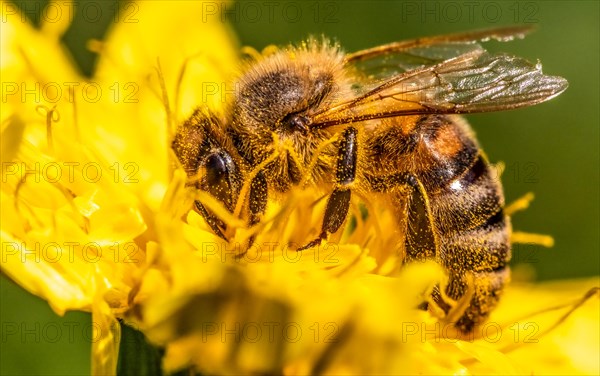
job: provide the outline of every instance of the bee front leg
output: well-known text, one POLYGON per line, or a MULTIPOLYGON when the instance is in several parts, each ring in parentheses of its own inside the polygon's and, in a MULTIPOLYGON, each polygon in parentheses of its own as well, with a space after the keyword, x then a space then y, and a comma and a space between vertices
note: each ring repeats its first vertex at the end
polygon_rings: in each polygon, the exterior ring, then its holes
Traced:
POLYGON ((260 217, 265 211, 267 203, 268 195, 268 187, 267 182, 264 175, 261 170, 254 178, 251 183, 250 192, 250 200, 249 204, 250 216, 249 224, 254 225, 260 221, 260 217))
MULTIPOLYGON (((250 189, 249 212, 250 216, 248 224, 252 226, 259 222, 261 217, 265 213, 268 197, 268 185, 263 173, 261 171, 252 179, 250 189)), ((248 247, 253 246, 255 239, 255 235, 252 235, 248 240, 248 247)))
POLYGON ((211 212, 205 208, 200 201, 195 201, 195 206, 197 211, 201 215, 212 230, 216 235, 225 240, 228 240, 223 233, 222 229, 226 229, 226 226, 222 220, 221 220, 211 212))
POLYGON ((297 250, 299 251, 319 245, 322 241, 327 239, 330 234, 334 233, 340 228, 347 216, 349 208, 351 196, 351 186, 354 181, 356 176, 357 154, 357 129, 350 127, 343 132, 339 145, 337 163, 335 174, 335 187, 331 195, 328 200, 320 234, 317 238, 297 250))

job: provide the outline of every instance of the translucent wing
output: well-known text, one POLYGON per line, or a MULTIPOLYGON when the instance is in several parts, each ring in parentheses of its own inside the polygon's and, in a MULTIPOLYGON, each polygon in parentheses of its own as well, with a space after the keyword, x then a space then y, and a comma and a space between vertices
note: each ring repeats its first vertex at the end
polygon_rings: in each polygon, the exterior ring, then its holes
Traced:
POLYGON ((489 29, 428 37, 411 40, 396 42, 360 51, 346 55, 346 63, 350 66, 354 67, 360 82, 357 82, 357 89, 364 92, 379 82, 389 77, 425 66, 431 66, 453 58, 482 48, 477 42, 493 39, 499 41, 507 41, 523 37, 533 29, 529 26, 512 26, 508 27, 489 29))
POLYGON ((333 104, 324 110, 312 115, 312 126, 316 128, 380 118, 420 114, 448 114, 497 111, 533 105, 551 98, 559 94, 567 88, 568 82, 561 77, 547 76, 542 73, 540 64, 532 64, 521 58, 503 54, 493 55, 484 50, 481 46, 476 45, 471 51, 434 65, 422 67, 393 76, 384 82, 352 99, 333 104))
POLYGON ((386 53, 369 58, 365 60, 349 62, 356 71, 357 75, 362 82, 360 88, 363 91, 390 77, 422 67, 435 65, 447 60, 482 48, 480 45, 475 43, 445 43, 443 44, 438 44, 428 47, 417 47, 408 49, 404 51, 397 51, 393 53, 386 53))
MULTIPOLYGON (((410 55, 410 51, 416 51, 424 48, 429 49, 437 45, 445 46, 473 44, 479 41, 487 41, 491 39, 502 41, 509 41, 515 38, 522 38, 534 29, 529 26, 511 26, 506 27, 480 30, 451 34, 420 38, 411 40, 396 42, 367 49, 346 55, 346 62, 351 63, 374 58, 378 56, 399 53, 406 53, 410 55)), ((446 56, 442 58, 444 60, 458 55, 446 56)), ((447 49, 447 52, 453 52, 447 49)))

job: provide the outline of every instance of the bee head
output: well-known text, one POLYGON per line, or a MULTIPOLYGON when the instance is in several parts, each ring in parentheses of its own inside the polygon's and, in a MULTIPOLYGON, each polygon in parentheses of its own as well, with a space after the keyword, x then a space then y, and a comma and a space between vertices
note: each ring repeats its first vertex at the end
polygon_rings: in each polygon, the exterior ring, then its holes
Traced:
MULTIPOLYGON (((321 143, 331 137, 325 130, 311 128, 313 114, 331 105, 341 92, 340 88, 350 87, 345 79, 344 58, 337 48, 325 43, 319 43, 312 41, 298 48, 289 48, 262 59, 249 66, 237 83, 234 100, 230 112, 230 126, 234 133, 233 141, 237 149, 252 166, 272 157, 276 158, 265 167, 264 171, 270 185, 278 191, 285 191, 293 184, 297 184, 302 180, 303 174, 321 143)), ((311 173, 319 176, 326 167, 320 159, 316 167, 312 168, 311 173)))

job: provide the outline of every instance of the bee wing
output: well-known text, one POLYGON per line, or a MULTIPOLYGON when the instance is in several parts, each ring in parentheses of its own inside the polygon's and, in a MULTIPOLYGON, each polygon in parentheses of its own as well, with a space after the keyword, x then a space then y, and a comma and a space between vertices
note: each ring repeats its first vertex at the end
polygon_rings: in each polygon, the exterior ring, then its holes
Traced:
POLYGON ((477 42, 493 39, 499 41, 508 41, 518 38, 522 38, 534 29, 529 26, 510 26, 512 27, 495 28, 421 38, 392 43, 367 49, 346 55, 345 63, 354 68, 359 81, 356 86, 359 91, 365 92, 375 87, 377 83, 395 75, 426 66, 431 66, 482 48, 477 42))
MULTIPOLYGON (((484 42, 493 39, 500 41, 509 41, 515 38, 522 38, 534 29, 530 26, 510 26, 505 27, 479 30, 421 38, 391 43, 363 50, 346 55, 346 63, 354 63, 370 59, 380 56, 401 53, 412 55, 420 56, 419 49, 426 49, 431 51, 432 47, 442 46, 441 51, 445 51, 445 55, 444 60, 461 55, 467 51, 460 50, 470 44, 480 41, 484 42), (456 47, 456 51, 452 51, 453 44, 456 47), (448 53, 455 54, 449 57, 448 53)), ((425 59, 435 59, 435 54, 431 55, 426 54, 425 59)))
POLYGON ((323 110, 312 115, 312 126, 317 128, 372 119, 421 114, 453 114, 504 110, 533 105, 551 98, 559 94, 567 88, 568 84, 564 78, 544 75, 539 63, 534 65, 521 58, 503 54, 493 55, 478 46, 471 51, 431 66, 426 66, 396 75, 364 93, 352 99, 332 104, 323 110))
POLYGON ((401 51, 373 56, 368 59, 364 60, 348 62, 355 71, 358 79, 357 88, 359 92, 364 92, 373 88, 385 80, 393 76, 427 66, 432 66, 438 64, 447 60, 482 48, 479 44, 473 43, 442 43, 433 45, 429 47, 416 47, 401 51))

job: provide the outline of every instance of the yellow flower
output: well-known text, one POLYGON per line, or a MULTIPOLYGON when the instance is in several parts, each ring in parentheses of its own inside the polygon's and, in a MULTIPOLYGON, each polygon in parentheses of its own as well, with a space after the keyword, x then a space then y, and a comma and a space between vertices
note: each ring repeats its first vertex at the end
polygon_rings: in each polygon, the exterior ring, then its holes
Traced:
MULTIPOLYGON (((234 41, 226 28, 211 21, 196 23, 196 16, 201 13, 203 4, 184 1, 173 7, 163 2, 142 2, 134 4, 135 15, 121 20, 111 31, 107 43, 93 42, 90 46, 100 51, 100 58, 94 76, 87 80, 77 71, 60 43, 61 34, 68 28, 68 16, 42 23, 39 31, 34 29, 12 3, 2 3, 1 64, 3 85, 2 116, 2 271, 29 291, 47 300, 58 315, 72 309, 92 311, 94 321, 107 336, 93 344, 95 374, 115 372, 118 331, 115 318, 129 309, 131 297, 148 267, 153 245, 159 240, 160 205, 172 179, 168 141, 169 132, 156 71, 159 62, 170 99, 178 92, 181 99, 176 117, 187 116, 192 104, 191 98, 200 98, 201 87, 191 84, 195 82, 222 82, 233 69, 237 52, 234 41), (184 72, 185 83, 177 86, 178 76, 184 72), (182 22, 175 28, 171 22, 176 19, 182 22), (186 72, 181 69, 187 58, 186 72), (205 35, 211 35, 209 44, 205 35)), ((73 14, 67 7, 75 3, 55 2, 47 6, 62 9, 62 15, 73 14)))
POLYGON ((396 272, 401 262, 388 238, 379 235, 392 218, 385 207, 370 208, 371 215, 363 219, 359 205, 352 208, 353 220, 328 244, 298 253, 292 245, 306 243, 311 228, 319 227, 324 203, 313 190, 294 190, 280 202, 270 202, 263 222, 250 230, 204 194, 186 188, 186 174, 176 165, 169 144, 175 125, 184 120, 199 103, 222 111, 221 82, 227 82, 237 66, 237 46, 229 30, 216 19, 198 17, 209 3, 185 1, 174 3, 135 2, 135 18, 121 18, 103 42, 90 42, 90 47, 99 52, 100 60, 92 78, 86 79, 76 70, 59 42, 69 20, 42 24, 39 32, 25 22, 12 4, 2 3, 1 64, 3 84, 2 120, 2 272, 29 291, 47 300, 57 315, 69 310, 90 311, 101 338, 92 344, 92 374, 115 374, 120 333, 117 317, 143 332, 153 344, 166 348, 163 366, 169 372, 191 367, 201 373, 460 374, 598 373, 598 304, 584 303, 562 321, 560 317, 578 304, 577 297, 599 280, 549 286, 512 285, 490 322, 470 337, 458 338, 452 327, 430 313, 414 309, 436 284, 444 281, 444 272, 434 262, 409 265, 396 272), (227 244, 214 235, 199 214, 189 210, 195 198, 214 210, 234 229, 233 239, 227 244), (254 246, 245 249, 249 236, 256 235, 254 246), (559 304, 561 309, 531 314, 559 304))

